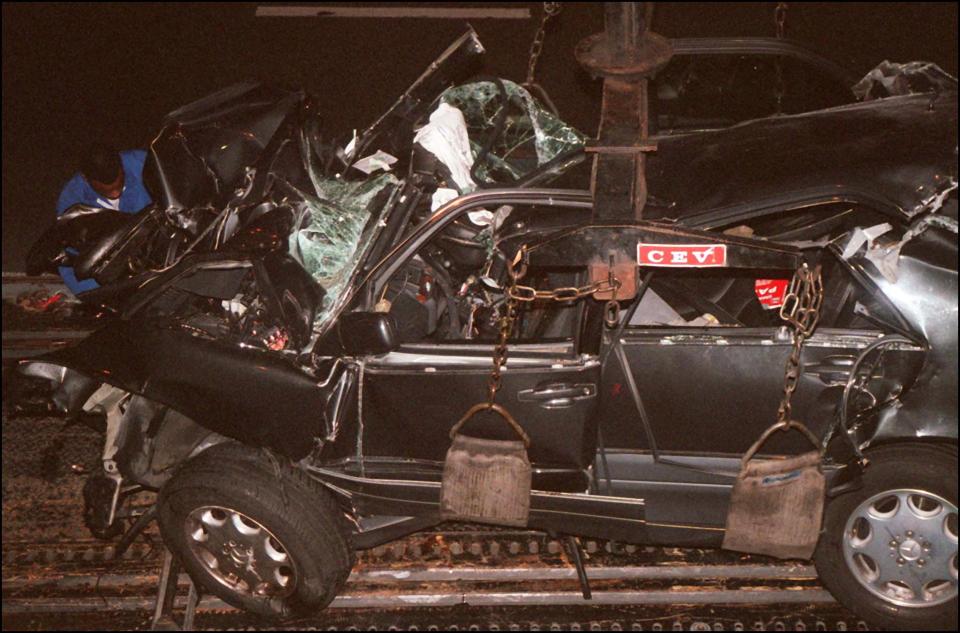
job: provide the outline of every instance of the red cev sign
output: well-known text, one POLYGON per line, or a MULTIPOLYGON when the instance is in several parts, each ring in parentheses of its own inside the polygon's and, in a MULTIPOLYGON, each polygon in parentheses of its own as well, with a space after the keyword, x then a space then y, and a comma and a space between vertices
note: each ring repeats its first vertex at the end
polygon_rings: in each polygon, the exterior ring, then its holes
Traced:
POLYGON ((772 309, 782 307, 789 282, 789 279, 757 279, 755 282, 755 293, 761 305, 766 309, 772 309))
POLYGON ((652 244, 638 243, 637 261, 639 266, 673 267, 726 267, 726 245, 652 244))

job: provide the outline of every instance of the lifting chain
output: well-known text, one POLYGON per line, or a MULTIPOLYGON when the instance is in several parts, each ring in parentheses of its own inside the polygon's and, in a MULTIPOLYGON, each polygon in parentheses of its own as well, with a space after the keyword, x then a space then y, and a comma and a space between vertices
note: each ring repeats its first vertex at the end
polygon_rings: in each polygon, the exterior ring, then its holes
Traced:
POLYGON ((524 255, 524 251, 520 248, 515 259, 508 263, 507 270, 510 281, 510 286, 506 294, 504 314, 499 321, 499 339, 494 349, 493 360, 493 367, 488 382, 488 395, 487 402, 489 406, 494 405, 496 395, 502 384, 501 371, 506 362, 508 341, 512 333, 516 317, 517 301, 513 293, 518 281, 525 274, 526 268, 525 264, 521 269, 517 271, 517 265, 524 255))
MULTIPOLYGON (((785 92, 782 64, 779 55, 775 59, 775 86, 776 114, 782 114, 782 103, 785 92)), ((785 35, 785 24, 788 6, 787 2, 778 2, 774 12, 774 16, 777 39, 784 39, 785 35)))
POLYGON ((581 287, 563 287, 550 290, 537 290, 529 286, 513 285, 508 289, 508 293, 514 301, 530 302, 538 300, 552 300, 560 302, 574 301, 583 297, 612 292, 616 294, 620 287, 620 281, 613 277, 599 281, 581 287))
POLYGON ((532 287, 520 285, 519 281, 526 275, 526 247, 521 247, 512 261, 508 262, 506 269, 511 283, 507 288, 504 314, 499 320, 499 334, 498 341, 494 349, 493 366, 488 383, 488 404, 492 405, 502 382, 501 373, 507 357, 507 345, 515 324, 518 302, 532 302, 538 300, 549 300, 561 302, 568 302, 596 294, 611 293, 613 297, 606 303, 604 318, 608 326, 614 326, 619 320, 619 304, 615 298, 622 283, 610 272, 607 279, 578 287, 564 287, 551 290, 538 290, 532 287))
POLYGON ((561 10, 561 2, 544 2, 541 21, 530 48, 526 81, 521 85, 529 91, 535 90, 554 114, 558 111, 544 88, 537 83, 535 78, 538 61, 542 51, 545 38, 545 29, 549 19, 559 14, 561 10))
POLYGON ((803 344, 812 333, 819 319, 823 295, 823 288, 821 270, 819 264, 812 270, 805 262, 795 273, 781 307, 780 317, 794 327, 794 339, 791 352, 786 363, 783 396, 778 409, 777 423, 785 427, 791 420, 791 399, 798 385, 800 374, 800 361, 803 344))
MULTIPOLYGON (((620 311, 620 306, 617 300, 617 293, 623 283, 613 275, 612 263, 606 279, 595 281, 587 285, 576 287, 563 287, 550 290, 538 290, 532 287, 520 285, 514 281, 507 290, 508 297, 515 302, 531 302, 539 300, 549 300, 561 302, 571 302, 587 296, 595 296, 599 294, 610 294, 611 298, 606 303, 604 314, 604 320, 607 326, 611 328, 616 327, 619 321, 620 311)), ((522 247, 518 253, 518 257, 521 261, 526 254, 522 247)), ((525 273, 525 263, 523 270, 525 273)))

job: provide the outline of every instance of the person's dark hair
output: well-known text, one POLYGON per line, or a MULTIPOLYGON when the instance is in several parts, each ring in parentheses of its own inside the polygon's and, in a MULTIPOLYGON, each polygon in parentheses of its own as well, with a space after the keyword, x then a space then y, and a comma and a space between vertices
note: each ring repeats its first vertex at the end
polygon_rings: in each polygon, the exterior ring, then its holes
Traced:
POLYGON ((121 172, 122 168, 119 152, 116 148, 102 143, 98 143, 91 146, 82 159, 80 170, 88 180, 95 180, 102 183, 109 183, 114 181, 121 172))

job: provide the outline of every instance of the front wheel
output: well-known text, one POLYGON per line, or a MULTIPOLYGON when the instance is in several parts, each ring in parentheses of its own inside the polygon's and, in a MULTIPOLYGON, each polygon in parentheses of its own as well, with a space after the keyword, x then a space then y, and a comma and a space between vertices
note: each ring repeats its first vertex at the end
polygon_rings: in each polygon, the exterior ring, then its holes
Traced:
POLYGON ((957 459, 955 451, 936 446, 911 444, 880 447, 868 454, 870 462, 863 475, 863 488, 830 501, 824 516, 824 531, 815 554, 815 561, 821 580, 840 602, 872 624, 894 630, 955 629, 958 603, 957 459))
POLYGON ((193 580, 231 605, 265 616, 280 617, 303 614, 321 609, 331 602, 347 580, 353 560, 340 509, 330 493, 300 470, 256 450, 232 442, 212 447, 188 462, 161 488, 158 501, 158 517, 164 542, 181 561, 193 580))

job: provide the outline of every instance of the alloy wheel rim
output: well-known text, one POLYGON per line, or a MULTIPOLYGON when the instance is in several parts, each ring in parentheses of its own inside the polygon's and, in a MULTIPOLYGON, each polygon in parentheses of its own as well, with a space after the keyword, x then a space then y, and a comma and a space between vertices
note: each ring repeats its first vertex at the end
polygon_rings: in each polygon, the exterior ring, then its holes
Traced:
POLYGON ((190 512, 184 524, 186 539, 192 554, 216 581, 230 590, 249 597, 268 599, 288 596, 295 590, 298 576, 296 565, 283 544, 271 531, 257 521, 238 511, 219 506, 202 506, 190 512))
POLYGON ((913 489, 897 489, 876 494, 860 504, 847 520, 843 540, 843 553, 846 564, 860 584, 873 594, 887 602, 906 607, 926 607, 939 605, 957 597, 957 506, 937 495, 926 491, 913 489))

